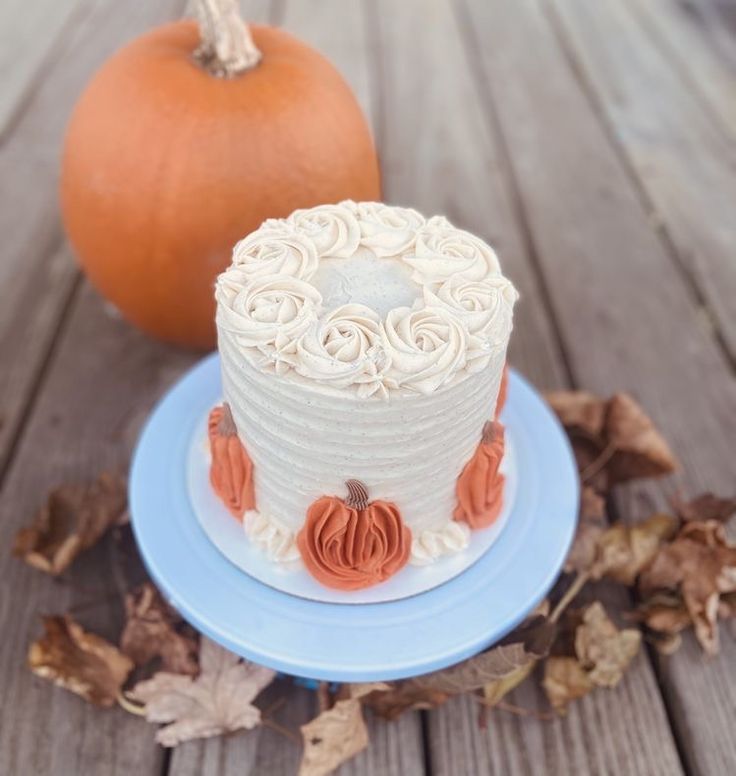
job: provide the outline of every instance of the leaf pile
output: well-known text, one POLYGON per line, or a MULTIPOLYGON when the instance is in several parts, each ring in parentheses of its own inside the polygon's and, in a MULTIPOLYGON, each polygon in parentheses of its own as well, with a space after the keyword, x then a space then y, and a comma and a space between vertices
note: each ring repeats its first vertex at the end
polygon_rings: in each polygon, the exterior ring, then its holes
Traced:
MULTIPOLYGON (((335 690, 323 683, 318 693, 321 713, 301 727, 303 754, 298 776, 324 776, 366 748, 369 742, 365 710, 390 721, 408 710, 435 708, 456 695, 469 694, 485 707, 526 714, 534 712, 505 704, 505 695, 531 677, 537 676, 553 710, 564 715, 570 703, 600 688, 616 688, 638 653, 644 636, 667 655, 679 648, 682 632, 691 627, 707 655, 718 652, 718 620, 736 617, 736 547, 727 539, 726 524, 736 511, 736 500, 705 493, 691 500, 673 497, 670 511, 656 513, 639 522, 609 522, 606 506, 611 487, 634 479, 666 476, 679 468, 671 449, 642 408, 626 393, 603 399, 587 392, 560 392, 547 396, 570 437, 583 483, 578 529, 561 577, 549 598, 523 624, 496 645, 456 665, 421 676, 393 682, 346 684, 335 690), (613 613, 635 627, 622 627, 588 592, 585 605, 572 606, 589 583, 602 579, 629 587, 635 601, 634 611, 613 613)), ((28 662, 32 671, 100 706, 118 704, 160 726, 155 739, 167 748, 195 738, 214 736, 268 724, 292 738, 294 733, 279 727, 253 703, 275 676, 273 671, 246 661, 196 634, 162 598, 150 582, 125 594, 125 621, 118 647, 83 629, 69 615, 43 618, 45 634, 29 647, 28 662)), ((63 485, 52 492, 29 526, 18 533, 12 552, 33 566, 55 576, 68 568, 79 553, 93 546, 111 526, 122 522, 126 513, 125 482, 105 473, 95 483, 63 485)))

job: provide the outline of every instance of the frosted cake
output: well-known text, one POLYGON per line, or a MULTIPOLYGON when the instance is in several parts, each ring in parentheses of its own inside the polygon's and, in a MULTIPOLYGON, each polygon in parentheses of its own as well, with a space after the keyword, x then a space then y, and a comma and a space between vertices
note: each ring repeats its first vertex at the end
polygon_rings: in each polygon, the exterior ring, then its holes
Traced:
POLYGON ((243 522, 245 533, 276 563, 301 564, 323 585, 348 591, 379 584, 408 563, 427 564, 465 548, 471 531, 491 525, 501 510, 504 483, 499 468, 504 448, 504 430, 498 419, 516 291, 502 273, 496 254, 485 242, 439 216, 426 219, 415 210, 374 203, 345 202, 297 211, 283 220, 269 220, 235 246, 232 263, 216 282, 218 345, 222 363, 223 404, 210 413, 211 484, 230 511, 243 522))

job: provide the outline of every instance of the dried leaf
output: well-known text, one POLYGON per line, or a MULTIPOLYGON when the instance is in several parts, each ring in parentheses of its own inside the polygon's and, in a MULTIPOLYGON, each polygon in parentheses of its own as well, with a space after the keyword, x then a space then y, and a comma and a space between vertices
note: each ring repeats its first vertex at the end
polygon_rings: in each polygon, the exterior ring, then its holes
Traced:
POLYGON ((45 572, 56 575, 67 569, 79 553, 95 544, 111 526, 121 521, 126 514, 127 500, 125 478, 104 472, 95 482, 86 484, 65 484, 51 491, 45 505, 38 511, 31 525, 19 531, 14 539, 13 554, 24 559, 29 564, 45 572))
POLYGON ((565 714, 569 702, 584 697, 593 689, 594 685, 587 673, 582 667, 575 657, 564 656, 552 656, 545 660, 544 669, 543 688, 551 704, 559 714, 565 714))
POLYGON ((568 573, 584 571, 591 568, 596 559, 598 543, 607 525, 604 499, 590 486, 584 486, 582 490, 579 520, 575 538, 571 549, 566 559, 564 569, 568 573))
POLYGON ((542 616, 535 616, 496 646, 454 666, 397 683, 388 692, 372 693, 366 698, 366 702, 377 714, 390 720, 409 709, 430 709, 443 703, 452 695, 482 689, 489 685, 495 685, 495 694, 500 693, 506 685, 509 690, 525 679, 520 670, 532 666, 542 657, 547 654, 555 636, 556 627, 542 616))
POLYGON ((485 684, 482 689, 486 706, 495 706, 510 692, 526 680, 536 666, 537 661, 535 660, 520 666, 506 675, 498 679, 485 684))
POLYGON ((736 512, 736 498, 720 498, 711 493, 704 493, 688 502, 678 498, 672 499, 672 505, 680 519, 686 522, 715 520, 724 523, 728 521, 736 512))
POLYGON ((656 514, 637 524, 616 523, 601 534, 598 540, 596 558, 592 568, 592 578, 597 579, 606 576, 626 585, 632 585, 640 573, 650 565, 663 544, 675 535, 677 528, 677 520, 666 514, 656 514))
POLYGON ((723 524, 715 520, 702 522, 685 522, 676 539, 662 549, 640 579, 640 589, 643 594, 662 589, 679 590, 687 610, 693 622, 696 637, 707 654, 713 655, 718 652, 718 634, 717 623, 721 594, 736 592, 736 547, 730 545, 726 538, 723 524))
POLYGON ((160 657, 162 670, 173 673, 195 676, 199 669, 197 656, 199 648, 196 636, 189 632, 179 616, 162 598, 152 584, 147 583, 125 597, 126 623, 120 639, 120 647, 134 662, 138 666, 143 666, 156 657, 160 657))
POLYGON ((611 688, 618 684, 631 661, 638 652, 641 642, 641 633, 635 629, 619 630, 610 619, 601 603, 596 601, 587 607, 583 614, 583 623, 576 629, 575 640, 575 650, 578 659, 593 685, 611 688))
POLYGON ((374 692, 384 692, 392 690, 392 685, 386 682, 363 682, 361 683, 351 683, 344 685, 340 688, 346 698, 361 698, 374 692))
POLYGON ((613 396, 609 401, 605 424, 604 434, 608 443, 614 447, 616 452, 606 467, 610 478, 610 485, 636 478, 662 476, 673 472, 678 466, 677 461, 667 443, 638 403, 629 394, 621 393, 613 396))
POLYGON ((638 605, 634 612, 630 615, 632 619, 659 633, 672 636, 679 633, 692 624, 692 618, 680 596, 667 593, 660 593, 652 596, 638 605))
POLYGON ((368 746, 368 733, 362 714, 362 707, 359 698, 350 698, 337 702, 331 709, 324 711, 317 717, 301 728, 304 744, 304 750, 298 776, 325 776, 368 746))
POLYGON ((592 437, 600 437, 603 430, 606 414, 606 401, 591 393, 584 391, 558 391, 545 394, 546 399, 566 429, 579 430, 592 437))
POLYGON ((33 673, 75 693, 92 703, 102 706, 112 706, 120 690, 133 667, 132 661, 115 647, 100 637, 85 631, 69 616, 50 616, 42 618, 46 634, 31 644, 28 654, 28 664, 33 673))
POLYGON ((151 679, 138 683, 130 694, 132 700, 145 704, 145 714, 148 721, 156 723, 170 723, 158 731, 156 739, 161 745, 171 747, 188 740, 214 736, 240 729, 250 729, 259 724, 261 717, 260 710, 251 703, 266 685, 274 679, 275 671, 241 659, 208 639, 202 637, 200 651, 200 675, 195 679, 189 676, 164 672, 157 673, 151 679))

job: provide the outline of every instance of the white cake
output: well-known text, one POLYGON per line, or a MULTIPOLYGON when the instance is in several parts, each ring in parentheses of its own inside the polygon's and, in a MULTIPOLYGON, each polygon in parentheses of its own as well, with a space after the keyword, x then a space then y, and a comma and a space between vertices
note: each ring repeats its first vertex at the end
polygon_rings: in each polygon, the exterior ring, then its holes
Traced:
MULTIPOLYGON (((295 562, 304 554, 296 540, 311 507, 323 497, 345 498, 347 480, 362 483, 370 501, 395 505, 405 536, 410 536, 409 562, 425 564, 467 545, 470 521, 457 520, 458 479, 475 453, 487 422, 494 418, 517 293, 502 273, 495 252, 478 237, 453 227, 443 216, 426 219, 416 211, 382 204, 345 202, 297 211, 284 220, 270 220, 236 245, 231 266, 218 278, 216 289, 218 340, 222 366, 223 395, 252 468, 252 502, 242 518, 246 532, 276 562, 295 562)), ((332 565, 360 565, 360 558, 383 552, 386 529, 379 526, 344 556, 341 538, 326 551, 337 558, 332 565)), ((347 504, 361 515, 360 496, 347 504)), ((384 579, 388 571, 379 571, 371 583, 384 579)))

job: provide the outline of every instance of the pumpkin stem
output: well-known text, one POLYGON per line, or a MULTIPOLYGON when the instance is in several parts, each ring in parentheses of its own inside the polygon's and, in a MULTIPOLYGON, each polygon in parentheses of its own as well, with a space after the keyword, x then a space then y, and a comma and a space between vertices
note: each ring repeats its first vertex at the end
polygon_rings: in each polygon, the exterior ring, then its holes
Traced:
POLYGON ((503 425, 495 421, 487 421, 483 428, 481 441, 483 445, 491 445, 497 437, 503 433, 503 425))
POLYGON ((200 32, 201 42, 194 54, 195 59, 213 76, 231 78, 254 67, 260 62, 262 55, 255 45, 248 26, 241 17, 238 6, 238 0, 195 0, 195 10, 200 32))
POLYGON ((220 435, 227 437, 236 435, 237 431, 231 411, 228 403, 222 403, 222 412, 217 429, 220 435))
POLYGON ((366 486, 360 481, 351 479, 345 482, 348 492, 348 496, 344 503, 349 507, 361 511, 367 507, 368 501, 368 494, 366 486))

